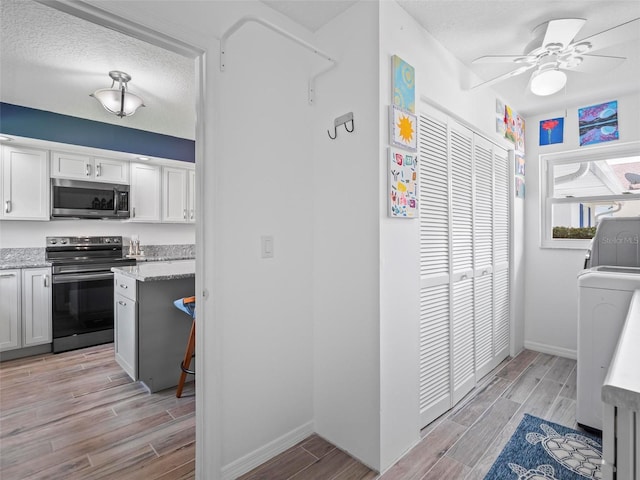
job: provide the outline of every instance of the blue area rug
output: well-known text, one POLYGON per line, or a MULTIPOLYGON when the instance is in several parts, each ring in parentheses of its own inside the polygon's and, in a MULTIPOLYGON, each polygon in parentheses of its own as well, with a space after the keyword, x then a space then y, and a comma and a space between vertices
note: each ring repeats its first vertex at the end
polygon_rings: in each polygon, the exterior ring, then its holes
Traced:
POLYGON ((600 467, 602 455, 601 439, 594 435, 584 433, 526 414, 520 424, 484 479, 487 480, 578 480, 602 478, 600 467))

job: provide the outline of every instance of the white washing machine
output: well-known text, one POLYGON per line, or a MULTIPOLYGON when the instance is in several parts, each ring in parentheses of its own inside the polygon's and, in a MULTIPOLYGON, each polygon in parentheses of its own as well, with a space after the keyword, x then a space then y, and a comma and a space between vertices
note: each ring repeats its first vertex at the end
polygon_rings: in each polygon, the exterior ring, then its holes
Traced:
POLYGON ((577 375, 577 401, 576 420, 580 425, 602 431, 603 404, 601 400, 601 389, 620 335, 625 320, 627 316, 632 296, 635 291, 640 289, 640 267, 608 266, 596 266, 581 272, 578 276, 579 297, 577 375))

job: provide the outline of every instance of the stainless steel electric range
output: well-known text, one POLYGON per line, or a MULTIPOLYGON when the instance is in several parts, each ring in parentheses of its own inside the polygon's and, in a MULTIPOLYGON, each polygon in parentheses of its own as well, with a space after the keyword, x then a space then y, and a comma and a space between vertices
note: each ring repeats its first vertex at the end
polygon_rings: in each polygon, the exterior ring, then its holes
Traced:
POLYGON ((112 267, 116 266, 135 265, 135 259, 123 258, 122 237, 116 236, 102 236, 98 237, 46 237, 46 258, 52 265, 52 308, 53 352, 57 353, 89 346, 112 342, 114 337, 114 291, 112 267))

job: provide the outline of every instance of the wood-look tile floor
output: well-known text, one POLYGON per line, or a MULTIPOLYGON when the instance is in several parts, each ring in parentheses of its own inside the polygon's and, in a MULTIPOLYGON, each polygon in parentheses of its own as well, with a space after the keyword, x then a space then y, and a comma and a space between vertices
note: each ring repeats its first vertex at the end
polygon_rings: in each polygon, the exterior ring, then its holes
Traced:
POLYGON ((575 429, 576 361, 525 350, 513 359, 509 358, 483 379, 478 386, 453 409, 423 429, 421 442, 381 476, 354 460, 319 437, 315 436, 293 447, 243 476, 238 480, 286 480, 353 480, 368 479, 391 480, 480 480, 484 477, 526 412, 575 429))
POLYGON ((195 475, 195 399, 193 382, 186 385, 182 399, 175 398, 175 388, 150 395, 139 382, 132 382, 115 361, 113 343, 55 355, 48 354, 0 363, 0 476, 2 480, 45 479, 84 480, 97 479, 164 480, 193 479, 195 475))
MULTIPOLYGON (((195 478, 195 402, 193 383, 187 385, 184 398, 176 399, 174 388, 150 395, 139 383, 133 383, 114 361, 113 345, 107 345, 54 355, 45 355, 4 362, 0 366, 0 479, 82 479, 181 480, 195 478)), ((515 358, 506 360, 490 374, 456 407, 423 429, 421 441, 381 477, 317 435, 312 436, 241 477, 241 480, 417 480, 482 480, 526 412, 575 429, 576 361, 525 350, 515 358)))

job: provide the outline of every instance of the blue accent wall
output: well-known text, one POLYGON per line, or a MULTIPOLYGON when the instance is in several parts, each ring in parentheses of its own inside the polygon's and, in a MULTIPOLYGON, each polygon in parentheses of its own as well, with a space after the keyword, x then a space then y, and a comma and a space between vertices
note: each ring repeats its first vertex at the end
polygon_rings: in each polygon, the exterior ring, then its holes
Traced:
POLYGON ((195 163, 195 141, 187 139, 80 118, 11 104, 0 102, 0 133, 24 137, 123 152, 195 163))

